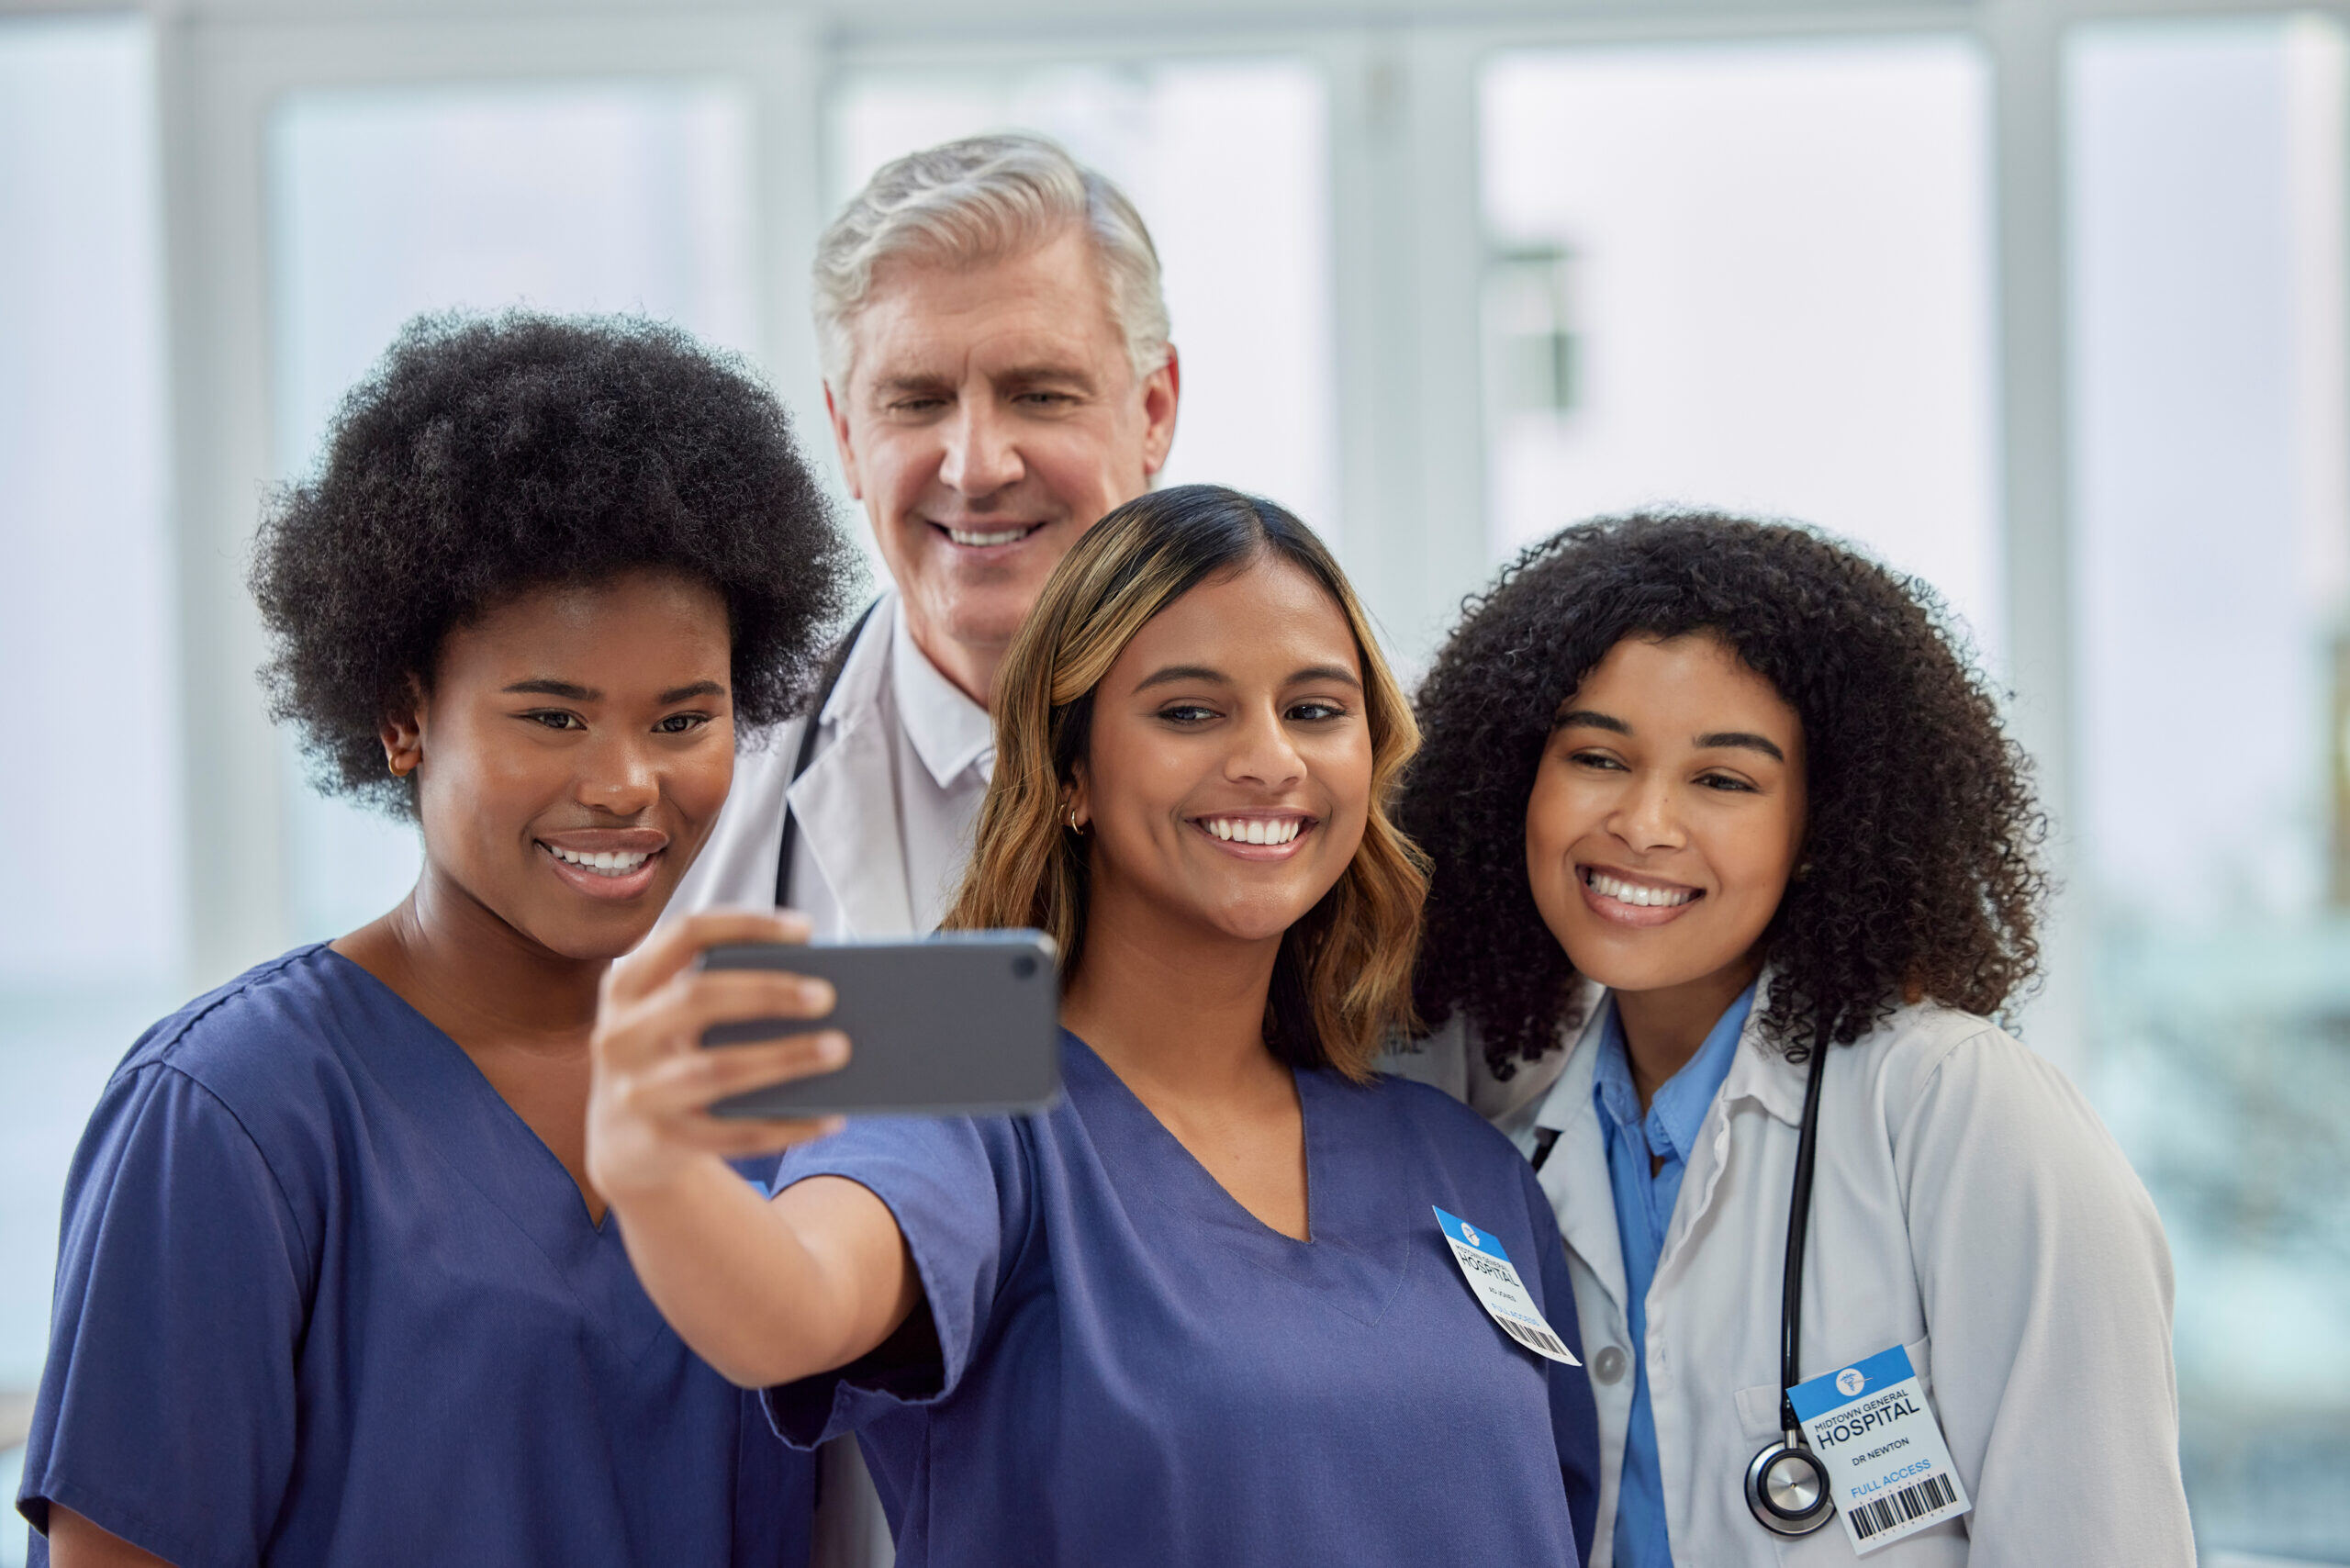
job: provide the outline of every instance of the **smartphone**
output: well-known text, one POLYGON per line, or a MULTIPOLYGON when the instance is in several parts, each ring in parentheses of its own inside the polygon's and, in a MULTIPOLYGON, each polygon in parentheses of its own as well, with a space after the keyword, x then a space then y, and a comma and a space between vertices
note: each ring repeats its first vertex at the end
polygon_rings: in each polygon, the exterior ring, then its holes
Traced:
POLYGON ((1033 930, 944 933, 922 939, 731 945, 708 948, 701 961, 705 969, 766 969, 826 979, 837 992, 834 1012, 822 1019, 753 1019, 707 1029, 701 1044, 715 1047, 824 1028, 840 1029, 851 1041, 851 1060, 842 1069, 731 1097, 711 1106, 718 1116, 758 1118, 840 1114, 971 1114, 1040 1111, 1053 1103, 1059 1092, 1059 986, 1054 946, 1046 934, 1033 930))

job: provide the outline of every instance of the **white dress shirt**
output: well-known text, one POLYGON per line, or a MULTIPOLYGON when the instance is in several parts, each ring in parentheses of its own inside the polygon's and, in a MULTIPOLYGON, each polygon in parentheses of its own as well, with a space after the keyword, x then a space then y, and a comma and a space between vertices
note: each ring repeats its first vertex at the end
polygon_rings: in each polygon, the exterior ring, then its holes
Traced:
POLYGON ((819 936, 895 937, 934 930, 957 888, 994 760, 992 725, 988 712, 945 677, 915 646, 894 590, 884 594, 863 628, 822 711, 816 754, 798 781, 789 778, 806 721, 799 719, 746 742, 738 753, 733 784, 711 838, 671 902, 673 914, 718 906, 772 907, 787 790, 797 819, 790 904, 810 915, 819 936))
MULTIPOLYGON (((798 820, 789 902, 810 916, 818 937, 901 938, 934 931, 957 889, 995 757, 990 715, 943 675, 915 645, 894 589, 883 595, 862 628, 819 715, 818 748, 798 780, 790 778, 806 721, 800 719, 747 742, 738 753, 733 786, 712 834, 670 902, 671 914, 722 906, 773 907, 787 795, 798 820)), ((885 1515, 853 1438, 824 1445, 811 1568, 885 1568, 895 1557, 885 1515)))
MULTIPOLYGON (((1932 1005, 1907 1006, 1854 1045, 1831 1047, 1822 1088, 1801 1327, 1805 1378, 1901 1345, 1920 1375, 1974 1507, 1972 1513, 1869 1554, 1883 1568, 2055 1564, 2165 1568, 2195 1561, 2179 1467, 2170 1255, 2151 1200, 2094 1112, 2058 1070, 1986 1021, 1932 1005)), ((1673 1552, 1679 1568, 1850 1562, 1854 1553, 1840 1521, 1791 1541, 1766 1533, 1747 1509, 1742 1479, 1754 1453, 1778 1440, 1781 1279, 1806 1071, 1758 1038, 1764 991, 1692 1153, 1647 1303, 1647 1361, 1673 1552)), ((1599 991, 1586 987, 1582 1026, 1561 1048, 1498 1082, 1458 1024, 1386 1065, 1461 1096, 1530 1152, 1542 1127, 1559 1135, 1539 1178, 1561 1222, 1600 1424, 1603 1486, 1593 1564, 1608 1564, 1631 1394, 1624 1270, 1594 1090, 1599 991)))

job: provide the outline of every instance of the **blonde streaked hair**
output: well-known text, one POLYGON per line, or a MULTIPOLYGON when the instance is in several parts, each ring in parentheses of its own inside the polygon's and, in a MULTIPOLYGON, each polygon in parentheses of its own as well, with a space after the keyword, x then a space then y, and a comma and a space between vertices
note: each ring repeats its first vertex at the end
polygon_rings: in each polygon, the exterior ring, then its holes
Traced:
POLYGON ((1001 667, 994 707, 997 756, 969 867, 944 928, 1040 927, 1058 942, 1064 984, 1083 955, 1088 906, 1089 840, 1068 829, 1063 797, 1089 747, 1095 691, 1113 663, 1147 622, 1197 585, 1267 564, 1288 564, 1318 581, 1343 612, 1357 642, 1372 754, 1371 798, 1361 843, 1336 885, 1283 935, 1266 1008, 1265 1040, 1277 1058, 1303 1069, 1327 1068, 1361 1081, 1385 1043, 1413 1025, 1410 984, 1427 879, 1427 861, 1393 823, 1389 808, 1403 768, 1419 743, 1409 704, 1381 654, 1362 608, 1326 547, 1283 508, 1216 486, 1192 485, 1147 495, 1114 510, 1084 534, 1055 571, 1001 667))

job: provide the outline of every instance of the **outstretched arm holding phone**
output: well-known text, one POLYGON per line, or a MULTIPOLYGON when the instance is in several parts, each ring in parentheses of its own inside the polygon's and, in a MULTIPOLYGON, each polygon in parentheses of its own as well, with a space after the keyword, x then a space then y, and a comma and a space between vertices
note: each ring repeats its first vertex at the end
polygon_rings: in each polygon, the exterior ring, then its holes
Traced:
POLYGON ((727 1166, 726 1159, 778 1151, 837 1130, 839 1118, 752 1121, 714 1118, 709 1106, 734 1093, 833 1070, 847 1060, 848 1042, 835 1030, 715 1050, 701 1047, 700 1036, 711 1025, 744 1019, 822 1017, 834 1002, 824 980, 760 970, 702 971, 696 961, 706 947, 732 942, 805 942, 809 925, 797 913, 701 913, 668 926, 608 973, 594 1037, 588 1140, 590 1176, 609 1203, 644 1288, 682 1338, 724 1376, 746 1388, 784 1383, 853 1361, 880 1345, 915 1309, 921 1288, 892 1214, 868 1189, 837 1176, 798 1182, 770 1202, 727 1166))
MULTIPOLYGON (((1294 517, 1232 492, 1200 486, 1151 495, 1096 524, 1059 566, 1003 666, 995 772, 949 932, 1043 931, 1059 962, 1058 1099, 1044 1109, 912 1116, 858 1116, 837 1137, 786 1155, 766 1204, 722 1161, 813 1139, 824 1123, 720 1119, 710 1107, 764 1081, 808 1077, 840 1061, 820 1036, 704 1051, 703 1031, 733 1020, 821 1018, 830 999, 807 976, 693 967, 694 954, 721 943, 805 939, 795 917, 711 914, 683 923, 612 973, 595 1032, 588 1159, 647 1290, 684 1338, 729 1378, 756 1385, 777 1436, 805 1450, 854 1432, 875 1468, 902 1565, 977 1561, 1181 1568, 1201 1562, 1333 1561, 1384 1568, 1441 1561, 1580 1562, 1591 1539, 1596 1451, 1558 1227, 1527 1164, 1482 1118, 1431 1091, 1380 1080, 1370 1063, 1405 1014, 1420 868, 1382 812, 1412 744, 1408 711, 1334 561, 1294 517), (1467 1215, 1524 1265, 1529 1303, 1560 1335, 1547 1357, 1490 1318, 1447 1251, 1438 1212, 1467 1215)), ((925 1048, 942 1074, 983 1054, 978 995, 950 987, 925 1048)), ((892 1049, 865 1012, 843 1011, 870 1068, 892 1049)))

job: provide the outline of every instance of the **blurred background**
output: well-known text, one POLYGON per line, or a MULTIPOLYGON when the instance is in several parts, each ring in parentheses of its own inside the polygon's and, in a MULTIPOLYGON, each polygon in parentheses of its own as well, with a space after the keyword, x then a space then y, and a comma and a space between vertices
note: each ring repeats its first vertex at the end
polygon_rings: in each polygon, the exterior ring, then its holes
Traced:
MULTIPOLYGON (((1125 184, 1158 241, 1186 385, 1169 480, 1215 479, 1271 494, 1331 536, 1406 669, 1421 668, 1469 593, 1519 545, 1585 514, 1671 499, 1802 518, 1933 582, 2002 683, 2055 817, 2062 878, 2049 982, 2021 1027, 2087 1089, 2161 1204, 2178 1267, 2177 1344, 2189 1495, 2210 1563, 2350 1562, 2350 4, 2300 12, 2206 0, 777 0, 693 8, 650 0, 175 0, 140 10, 0 0, 0 1451, 18 1444, 43 1351, 62 1181, 87 1108, 138 1031, 189 996, 298 941, 338 935, 396 902, 416 869, 412 834, 308 793, 292 747, 262 717, 241 557, 263 497, 308 465, 335 401, 415 311, 457 306, 649 312, 764 365, 832 472, 806 306, 806 263, 825 216, 887 158, 981 128, 1038 129, 1125 184)), ((0 1564, 21 1561, 22 1529, 0 1527, 0 1564)))

